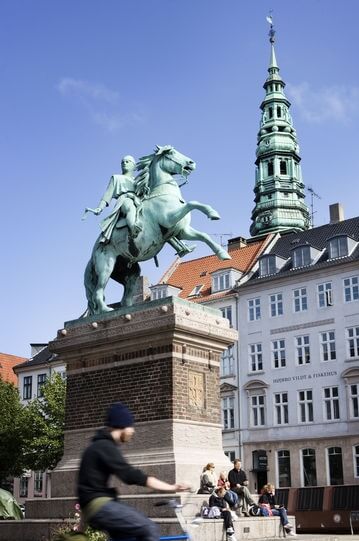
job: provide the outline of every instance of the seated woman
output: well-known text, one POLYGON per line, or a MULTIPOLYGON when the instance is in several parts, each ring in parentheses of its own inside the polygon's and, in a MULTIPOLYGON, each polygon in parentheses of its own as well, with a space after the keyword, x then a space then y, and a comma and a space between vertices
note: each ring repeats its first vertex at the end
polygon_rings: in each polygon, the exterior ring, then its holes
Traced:
POLYGON ((279 516, 282 525, 286 531, 287 535, 296 536, 296 534, 293 529, 293 526, 289 524, 287 513, 286 509, 282 506, 277 505, 275 497, 275 488, 273 484, 267 484, 262 488, 262 493, 259 499, 258 503, 261 508, 262 515, 267 516, 279 516))
POLYGON ((227 538, 231 540, 231 541, 235 541, 233 524, 231 511, 228 504, 225 500, 226 489, 224 487, 220 487, 210 496, 209 501, 209 506, 212 507, 216 506, 220 509, 224 524, 225 529, 227 534, 227 538))
POLYGON ((219 477, 217 484, 218 487, 222 487, 226 489, 226 492, 224 498, 229 504, 231 508, 236 509, 238 508, 239 502, 239 497, 234 491, 230 490, 230 484, 227 477, 227 473, 225 471, 221 471, 219 477))
POLYGON ((217 478, 214 472, 215 467, 213 463, 208 463, 204 468, 200 478, 200 488, 198 492, 200 494, 211 494, 217 486, 217 478))

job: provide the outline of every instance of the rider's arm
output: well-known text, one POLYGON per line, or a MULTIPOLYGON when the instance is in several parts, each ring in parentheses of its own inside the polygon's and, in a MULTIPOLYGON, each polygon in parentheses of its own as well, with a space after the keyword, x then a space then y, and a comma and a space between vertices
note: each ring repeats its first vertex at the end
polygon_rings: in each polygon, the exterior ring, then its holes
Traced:
POLYGON ((190 486, 185 484, 169 484, 156 478, 157 477, 148 476, 146 486, 154 490, 173 492, 187 490, 191 487, 190 486))
POLYGON ((116 179, 115 181, 115 176, 113 175, 110 180, 108 186, 97 207, 95 210, 95 214, 100 214, 107 205, 108 207, 114 195, 115 189, 116 179))

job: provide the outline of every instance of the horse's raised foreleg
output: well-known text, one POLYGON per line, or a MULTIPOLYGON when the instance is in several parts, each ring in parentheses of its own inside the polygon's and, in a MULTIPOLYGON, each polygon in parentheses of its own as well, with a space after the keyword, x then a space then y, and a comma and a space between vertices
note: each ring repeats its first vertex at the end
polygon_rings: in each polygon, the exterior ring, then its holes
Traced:
POLYGON ((160 222, 162 226, 169 229, 173 227, 190 212, 193 210, 198 210, 202 212, 209 218, 212 220, 217 220, 221 218, 218 212, 209 205, 203 204, 196 201, 190 201, 180 206, 177 210, 166 213, 166 214, 160 217, 160 222))
POLYGON ((217 256, 220 260, 227 260, 232 258, 225 249, 220 245, 212 240, 212 238, 207 234, 203 232, 199 231, 195 229, 190 226, 187 226, 177 233, 176 237, 182 240, 198 240, 206 243, 217 256))

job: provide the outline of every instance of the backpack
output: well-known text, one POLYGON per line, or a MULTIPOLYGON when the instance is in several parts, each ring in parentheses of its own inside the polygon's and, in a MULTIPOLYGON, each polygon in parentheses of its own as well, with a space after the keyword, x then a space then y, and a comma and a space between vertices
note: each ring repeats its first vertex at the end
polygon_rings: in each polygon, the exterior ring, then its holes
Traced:
POLYGON ((209 510, 208 518, 213 519, 221 518, 221 512, 220 508, 216 506, 211 506, 209 510))
POLYGON ((249 509, 249 514, 252 516, 260 516, 261 514, 261 509, 258 505, 254 504, 249 509))
POLYGON ((202 518, 209 518, 208 514, 209 516, 210 507, 205 505, 203 507, 202 505, 201 514, 202 518))

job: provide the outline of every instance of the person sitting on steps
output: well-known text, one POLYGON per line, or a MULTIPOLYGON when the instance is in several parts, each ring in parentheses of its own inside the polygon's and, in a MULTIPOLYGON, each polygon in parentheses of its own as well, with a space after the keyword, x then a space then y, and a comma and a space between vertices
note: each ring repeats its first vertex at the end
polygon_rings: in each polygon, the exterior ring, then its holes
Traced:
POLYGON ((258 503, 261 508, 262 515, 267 516, 279 516, 282 525, 288 535, 292 536, 296 536, 295 532, 292 525, 288 522, 287 512, 284 506, 277 505, 275 495, 275 489, 274 485, 269 483, 264 486, 258 503))
POLYGON ((223 524, 227 534, 227 541, 235 541, 233 523, 231 511, 228 504, 225 500, 226 489, 224 487, 220 487, 210 496, 209 501, 209 506, 212 507, 216 506, 220 509, 223 520, 223 524))
POLYGON ((256 504, 251 495, 247 487, 248 485, 248 481, 247 476, 245 471, 241 469, 241 459, 235 459, 233 463, 234 467, 228 474, 228 480, 230 484, 230 489, 236 493, 239 497, 241 501, 240 505, 242 506, 241 512, 246 516, 249 516, 249 507, 256 504))

